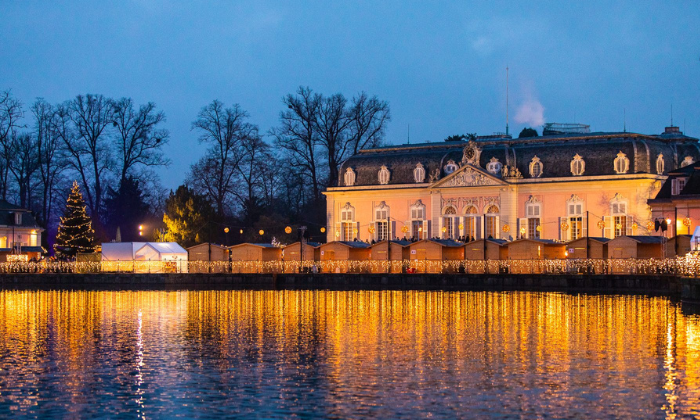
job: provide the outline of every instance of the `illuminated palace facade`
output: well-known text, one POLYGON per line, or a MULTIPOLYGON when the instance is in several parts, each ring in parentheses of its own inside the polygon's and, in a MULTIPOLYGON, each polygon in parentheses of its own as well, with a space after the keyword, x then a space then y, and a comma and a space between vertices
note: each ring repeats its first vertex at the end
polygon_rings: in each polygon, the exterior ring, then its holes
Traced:
POLYGON ((342 164, 339 185, 327 189, 327 241, 362 240, 448 238, 466 241, 490 237, 511 240, 523 237, 567 241, 586 236, 612 238, 623 235, 649 235, 652 215, 646 200, 654 197, 666 179, 668 171, 697 162, 700 158, 698 139, 683 135, 676 127, 667 127, 663 134, 649 135, 633 133, 582 132, 556 133, 535 137, 514 139, 506 135, 482 136, 470 140, 390 146, 360 151, 342 164))

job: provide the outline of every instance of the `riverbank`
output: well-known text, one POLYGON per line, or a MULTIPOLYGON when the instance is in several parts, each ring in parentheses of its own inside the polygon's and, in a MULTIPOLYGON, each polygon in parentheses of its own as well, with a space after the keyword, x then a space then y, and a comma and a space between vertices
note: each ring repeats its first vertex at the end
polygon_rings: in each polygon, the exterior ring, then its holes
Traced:
POLYGON ((9 273, 0 275, 0 288, 23 289, 27 288, 78 289, 132 289, 147 288, 151 289, 222 288, 307 288, 361 290, 392 289, 421 290, 495 290, 562 291, 601 293, 627 293, 661 295, 680 297, 685 289, 690 296, 696 294, 700 297, 700 282, 688 280, 684 286, 683 279, 667 275, 640 275, 532 274, 242 274, 219 273, 205 274, 99 274, 79 274, 69 273, 37 274, 9 273))

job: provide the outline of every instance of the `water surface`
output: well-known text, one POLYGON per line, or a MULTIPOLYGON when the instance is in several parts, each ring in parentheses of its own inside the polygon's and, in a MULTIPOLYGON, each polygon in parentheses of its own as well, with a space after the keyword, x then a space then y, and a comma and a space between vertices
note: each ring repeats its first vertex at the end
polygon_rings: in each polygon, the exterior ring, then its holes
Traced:
POLYGON ((0 291, 0 417, 74 418, 123 416, 128 418, 217 417, 221 416, 277 418, 300 417, 413 417, 686 418, 700 415, 700 321, 696 315, 684 315, 679 304, 662 297, 571 295, 561 293, 398 291, 0 291))

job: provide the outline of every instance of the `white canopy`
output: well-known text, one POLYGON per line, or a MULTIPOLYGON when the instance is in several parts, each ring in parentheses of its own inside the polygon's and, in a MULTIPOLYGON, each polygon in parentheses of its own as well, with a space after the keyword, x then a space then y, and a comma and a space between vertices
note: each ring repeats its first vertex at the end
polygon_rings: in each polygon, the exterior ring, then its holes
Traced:
MULTIPOLYGON (((102 243, 102 261, 114 261, 129 262, 138 261, 158 263, 164 262, 175 265, 177 272, 187 272, 188 251, 175 242, 115 242, 115 243, 102 243)), ((158 272, 162 268, 160 264, 147 264, 140 263, 134 265, 134 272, 158 272)))
POLYGON ((691 238, 690 247, 691 247, 691 251, 696 251, 700 250, 700 226, 697 226, 691 238))

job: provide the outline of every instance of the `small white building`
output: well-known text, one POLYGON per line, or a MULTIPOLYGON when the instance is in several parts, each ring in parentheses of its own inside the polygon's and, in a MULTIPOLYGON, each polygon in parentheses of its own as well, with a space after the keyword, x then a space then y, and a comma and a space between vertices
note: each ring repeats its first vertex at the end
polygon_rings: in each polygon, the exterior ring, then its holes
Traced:
POLYGON ((188 273, 188 251, 175 242, 114 242, 102 244, 102 271, 111 272, 160 273, 188 273))

